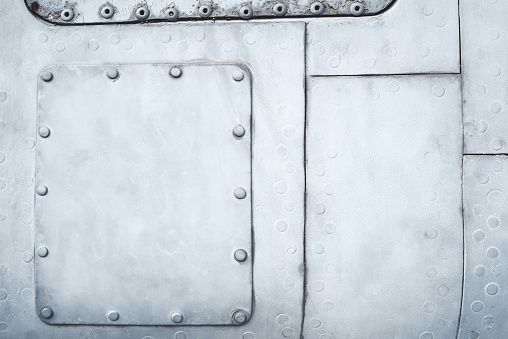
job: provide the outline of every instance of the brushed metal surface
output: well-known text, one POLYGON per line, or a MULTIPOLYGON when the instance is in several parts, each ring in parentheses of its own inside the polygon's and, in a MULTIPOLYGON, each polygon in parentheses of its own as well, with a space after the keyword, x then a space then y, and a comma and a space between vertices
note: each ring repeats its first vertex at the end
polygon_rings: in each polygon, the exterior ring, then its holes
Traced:
POLYGON ((397 76, 312 78, 310 83, 307 140, 307 206, 306 243, 307 272, 306 285, 307 296, 304 331, 305 338, 453 338, 457 332, 462 292, 462 247, 461 176, 462 141, 460 77, 452 75, 440 76, 397 76))
POLYGON ((184 315, 181 324, 208 325, 233 324, 232 315, 237 309, 251 313, 252 296, 251 133, 251 78, 246 68, 230 65, 185 65, 148 64, 144 65, 65 66, 51 67, 44 70, 53 74, 51 81, 39 80, 38 99, 38 125, 50 128, 50 136, 37 139, 36 184, 48 187, 47 195, 35 194, 35 248, 46 247, 50 254, 35 259, 36 306, 38 313, 45 307, 52 308, 53 316, 45 321, 52 324, 174 325, 170 315, 177 311, 184 315), (239 124, 246 127, 242 138, 234 138, 233 129, 239 124), (233 255, 240 248, 248 255, 240 264, 233 255), (112 310, 121 316, 113 322, 105 316, 112 310), (240 200, 233 193, 240 187, 246 194, 240 200), (241 82, 232 78, 236 71, 244 75, 241 82), (178 78, 170 76, 170 71, 177 69, 182 73, 178 78))

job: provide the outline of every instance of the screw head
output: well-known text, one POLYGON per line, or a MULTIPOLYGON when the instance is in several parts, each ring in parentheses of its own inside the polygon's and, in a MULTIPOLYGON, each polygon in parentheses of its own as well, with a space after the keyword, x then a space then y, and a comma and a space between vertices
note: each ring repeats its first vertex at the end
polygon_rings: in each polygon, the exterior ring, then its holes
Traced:
POLYGON ((240 17, 243 19, 248 19, 252 18, 253 14, 253 11, 251 7, 249 6, 244 6, 240 8, 239 13, 240 17))
POLYGON ((312 14, 317 15, 321 15, 324 11, 324 5, 320 2, 313 2, 310 6, 310 10, 312 14))
POLYGON ((115 11, 113 7, 114 6, 108 5, 104 5, 101 9, 100 13, 103 18, 105 19, 109 19, 114 16, 115 11))
POLYGON ((52 73, 48 71, 44 71, 41 75, 42 80, 46 82, 50 82, 53 78, 53 74, 52 73))
POLYGON ((49 251, 47 247, 43 246, 41 246, 37 251, 38 256, 42 258, 47 257, 49 253, 49 251))
POLYGON ((245 129, 240 125, 236 125, 233 129, 233 134, 235 137, 240 138, 244 136, 245 134, 245 129))
POLYGON ((49 319, 53 316, 53 312, 51 308, 47 307, 46 307, 41 310, 41 316, 45 319, 49 319))
POLYGON ((116 311, 110 311, 108 314, 108 319, 112 321, 117 321, 119 318, 119 313, 116 311))
POLYGON ((244 199, 246 197, 246 193, 245 189, 241 188, 237 188, 234 193, 235 197, 238 199, 244 199))
POLYGON ((198 11, 200 16, 203 17, 207 17, 211 16, 212 12, 212 9, 210 5, 205 4, 200 6, 198 11))
POLYGON ((50 129, 49 128, 45 126, 41 126, 38 130, 39 134, 42 138, 46 138, 49 137, 50 133, 50 129))
POLYGON ((74 13, 72 9, 64 9, 61 13, 60 18, 65 21, 69 21, 73 19, 74 15, 74 13))
POLYGON ((115 80, 116 79, 119 77, 119 73, 117 69, 115 68, 109 68, 107 71, 107 75, 109 79, 115 80))
POLYGON ((241 310, 237 310, 233 315, 233 321, 238 324, 243 324, 247 321, 248 317, 246 312, 241 310))
POLYGON ((177 19, 179 15, 179 11, 175 8, 174 7, 166 10, 166 13, 165 13, 168 20, 173 21, 177 20, 177 19))
POLYGON ((363 14, 365 9, 364 5, 362 3, 356 2, 351 5, 350 10, 353 16, 359 16, 363 14))
POLYGON ((40 196, 44 196, 48 193, 48 189, 47 186, 43 185, 38 185, 36 189, 37 194, 40 196))
POLYGON ((170 71, 170 75, 174 78, 179 78, 182 74, 182 70, 178 67, 172 67, 170 71))
POLYGON ((242 249, 238 249, 240 250, 235 251, 234 256, 235 260, 239 262, 242 262, 246 260, 248 255, 246 251, 242 249))
POLYGON ((273 11, 276 16, 283 16, 285 15, 287 11, 287 7, 285 4, 281 3, 276 3, 273 7, 273 11))
POLYGON ((232 75, 233 79, 238 82, 244 79, 244 74, 243 72, 239 70, 235 70, 232 75))
POLYGON ((148 9, 149 8, 144 7, 140 7, 136 10, 135 14, 138 19, 142 20, 147 19, 150 13, 148 9))
POLYGON ((180 313, 178 312, 176 312, 172 314, 171 318, 174 323, 181 323, 183 320, 183 315, 180 313))

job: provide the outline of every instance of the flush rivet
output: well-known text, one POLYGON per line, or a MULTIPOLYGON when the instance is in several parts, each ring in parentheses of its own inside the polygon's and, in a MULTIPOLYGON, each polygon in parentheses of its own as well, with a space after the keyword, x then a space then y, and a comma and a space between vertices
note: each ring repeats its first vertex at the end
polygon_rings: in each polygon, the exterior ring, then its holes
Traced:
POLYGON ((243 72, 239 70, 236 70, 234 71, 232 76, 234 80, 239 82, 239 81, 243 80, 244 76, 244 73, 243 72))
POLYGON ((116 311, 112 311, 108 313, 108 319, 112 321, 117 321, 119 318, 119 313, 116 311))
POLYGON ((245 134, 245 129, 240 125, 236 125, 233 129, 233 133, 235 137, 240 138, 244 136, 245 134))
POLYGON ((182 70, 178 67, 172 67, 170 71, 170 75, 174 78, 179 78, 182 74, 182 70))
POLYGON ((47 247, 43 246, 41 246, 37 251, 38 256, 42 258, 47 257, 49 253, 49 251, 47 247))
POLYGON ((69 9, 64 9, 61 13, 61 19, 65 21, 69 21, 73 19, 74 15, 74 14, 73 10, 69 9))
POLYGON ((40 136, 43 138, 47 138, 50 134, 50 129, 48 127, 44 126, 40 127, 38 131, 40 136))
POLYGON ((110 5, 104 5, 101 9, 100 13, 103 18, 105 19, 109 19, 113 16, 115 12, 114 8, 110 5))
POLYGON ((43 185, 38 185, 36 189, 37 194, 40 196, 44 196, 48 193, 48 189, 47 186, 43 185))
POLYGON ((180 313, 178 312, 176 312, 172 314, 171 318, 174 323, 181 323, 183 320, 183 315, 180 313))
POLYGON ((246 197, 246 193, 245 189, 241 188, 237 188, 234 193, 235 197, 238 199, 244 199, 246 197))
POLYGON ((247 320, 247 316, 246 312, 245 312, 241 310, 237 310, 233 315, 233 321, 238 324, 242 324, 246 322, 247 320))
POLYGON ((51 308, 47 307, 46 307, 41 310, 41 316, 45 319, 49 319, 53 316, 53 312, 51 308))
POLYGON ((49 82, 53 79, 53 75, 52 73, 48 71, 44 71, 41 76, 41 77, 45 82, 49 82))
POLYGON ((247 252, 245 250, 241 249, 235 251, 234 256, 235 260, 239 261, 237 262, 242 262, 246 260, 247 258, 247 252))
POLYGON ((115 68, 109 68, 107 71, 107 75, 110 79, 114 80, 118 78, 119 74, 118 70, 115 68))

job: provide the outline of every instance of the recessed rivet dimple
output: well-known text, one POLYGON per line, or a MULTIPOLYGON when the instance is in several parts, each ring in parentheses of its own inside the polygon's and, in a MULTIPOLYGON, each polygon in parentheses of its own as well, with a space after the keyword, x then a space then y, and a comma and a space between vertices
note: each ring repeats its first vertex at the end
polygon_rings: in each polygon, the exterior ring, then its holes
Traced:
POLYGON ((112 311, 108 313, 108 319, 112 321, 117 321, 119 318, 119 313, 116 311, 112 311))
POLYGON ((69 21, 73 19, 74 15, 74 13, 72 9, 64 9, 61 13, 60 18, 65 21, 69 21))
POLYGON ((44 246, 42 246, 38 248, 37 253, 39 257, 43 258, 48 256, 49 252, 48 248, 44 246))
POLYGON ((115 11, 113 7, 114 6, 108 5, 104 5, 101 9, 101 11, 100 12, 102 17, 106 19, 109 19, 114 15, 115 11))
POLYGON ((244 199, 246 197, 246 193, 245 189, 241 188, 237 188, 234 193, 235 197, 238 199, 244 199))
POLYGON ((179 11, 175 8, 173 7, 166 10, 166 17, 171 21, 173 21, 177 19, 179 15, 179 11))
POLYGON ((48 193, 48 189, 47 186, 43 185, 38 185, 36 189, 38 195, 40 196, 44 196, 48 193))
POLYGON ((233 129, 233 133, 235 137, 240 138, 244 136, 245 134, 245 129, 240 125, 236 125, 233 129))
POLYGON ((233 321, 239 324, 242 324, 246 322, 247 320, 247 315, 244 311, 238 310, 240 311, 236 311, 233 315, 233 321))
POLYGON ((182 74, 182 70, 178 67, 172 67, 170 71, 170 75, 174 78, 179 78, 182 74))
POLYGON ((47 307, 46 307, 41 310, 41 316, 45 319, 49 319, 53 316, 53 312, 51 308, 47 307))
POLYGON ((234 71, 232 76, 235 81, 239 81, 243 80, 244 76, 244 73, 243 72, 239 70, 236 70, 234 71))
POLYGON ((53 79, 53 75, 52 73, 48 71, 44 71, 41 75, 42 80, 46 81, 44 82, 49 82, 53 79))
POLYGON ((108 78, 112 79, 113 80, 118 78, 119 74, 118 70, 115 68, 110 68, 107 70, 107 74, 108 78))
POLYGON ((247 252, 245 250, 241 249, 240 249, 236 251, 235 250, 234 256, 235 260, 239 262, 242 262, 246 260, 247 258, 247 252))
POLYGON ((244 19, 248 19, 252 18, 253 14, 253 11, 251 7, 249 6, 242 6, 239 11, 239 13, 240 17, 244 19))
POLYGON ((44 126, 40 127, 38 131, 40 136, 43 138, 47 138, 50 134, 50 129, 48 127, 44 126))
POLYGON ((183 320, 183 315, 180 313, 178 312, 176 312, 172 314, 171 318, 174 323, 181 323, 183 320))

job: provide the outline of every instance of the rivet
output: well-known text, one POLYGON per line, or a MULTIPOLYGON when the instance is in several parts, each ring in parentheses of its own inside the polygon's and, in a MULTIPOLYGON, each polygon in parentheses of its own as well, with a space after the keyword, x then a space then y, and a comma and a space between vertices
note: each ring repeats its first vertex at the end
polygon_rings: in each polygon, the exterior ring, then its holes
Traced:
POLYGON ((115 11, 113 7, 114 6, 108 5, 104 5, 101 9, 100 13, 103 18, 105 19, 109 19, 114 16, 115 11))
POLYGON ((38 195, 40 196, 44 196, 48 193, 48 189, 47 186, 43 185, 38 185, 36 190, 38 195))
POLYGON ((174 78, 179 78, 182 74, 182 70, 178 67, 172 67, 170 71, 170 75, 174 78))
POLYGON ((53 75, 52 73, 48 71, 44 71, 41 75, 42 80, 46 81, 44 82, 49 82, 53 79, 53 75))
POLYGON ((359 16, 364 13, 365 8, 363 4, 361 3, 356 2, 351 5, 350 10, 353 16, 359 16))
POLYGON ((74 14, 73 10, 69 9, 64 9, 61 13, 61 19, 65 21, 69 21, 73 19, 74 15, 74 14))
POLYGON ((240 125, 236 125, 233 129, 233 133, 235 137, 240 138, 244 136, 245 134, 245 129, 240 125))
POLYGON ((242 81, 244 77, 244 73, 243 72, 239 70, 236 70, 234 71, 232 76, 234 80, 240 82, 238 81, 242 81))
POLYGON ((53 316, 53 312, 51 308, 47 307, 46 307, 41 310, 41 316, 45 319, 49 319, 53 316))
POLYGON ((273 7, 273 11, 276 16, 283 16, 285 15, 287 11, 287 7, 285 4, 281 3, 276 3, 273 7))
POLYGON ((49 128, 45 126, 41 126, 38 130, 39 134, 42 138, 47 138, 50 134, 50 130, 49 128))
POLYGON ((48 256, 49 252, 48 248, 44 246, 42 246, 38 248, 37 253, 39 257, 43 258, 48 256))
POLYGON ((149 12, 148 8, 144 7, 140 7, 136 10, 135 14, 138 19, 143 20, 148 18, 150 12, 149 12))
POLYGON ((310 10, 312 14, 317 15, 321 15, 324 11, 324 5, 320 2, 313 2, 310 7, 310 10))
POLYGON ((253 17, 253 11, 251 7, 249 6, 242 6, 239 11, 239 14, 242 19, 249 19, 253 17))
POLYGON ((245 312, 241 310, 237 310, 233 315, 233 321, 238 324, 242 324, 246 322, 247 320, 247 316, 246 312, 245 312))
POLYGON ((107 70, 107 74, 108 78, 112 79, 113 80, 117 79, 119 77, 119 73, 117 69, 115 68, 110 68, 107 70))
POLYGON ((172 314, 171 318, 174 323, 181 323, 183 320, 183 315, 181 313, 177 312, 172 314))
POLYGON ((247 252, 245 250, 241 249, 240 249, 236 251, 235 250, 234 256, 235 260, 239 262, 242 262, 246 260, 247 258, 247 252))
POLYGON ((119 313, 116 311, 112 311, 108 313, 108 319, 112 321, 117 321, 119 318, 119 313))
POLYGON ((171 21, 177 20, 178 16, 179 16, 179 12, 176 8, 172 7, 172 8, 167 9, 165 13, 167 18, 171 21))
POLYGON ((235 197, 238 199, 244 199, 246 197, 246 193, 245 189, 241 188, 237 188, 234 193, 235 197))
POLYGON ((210 5, 205 4, 200 6, 198 11, 200 16, 203 17, 209 17, 212 13, 212 9, 210 5))

